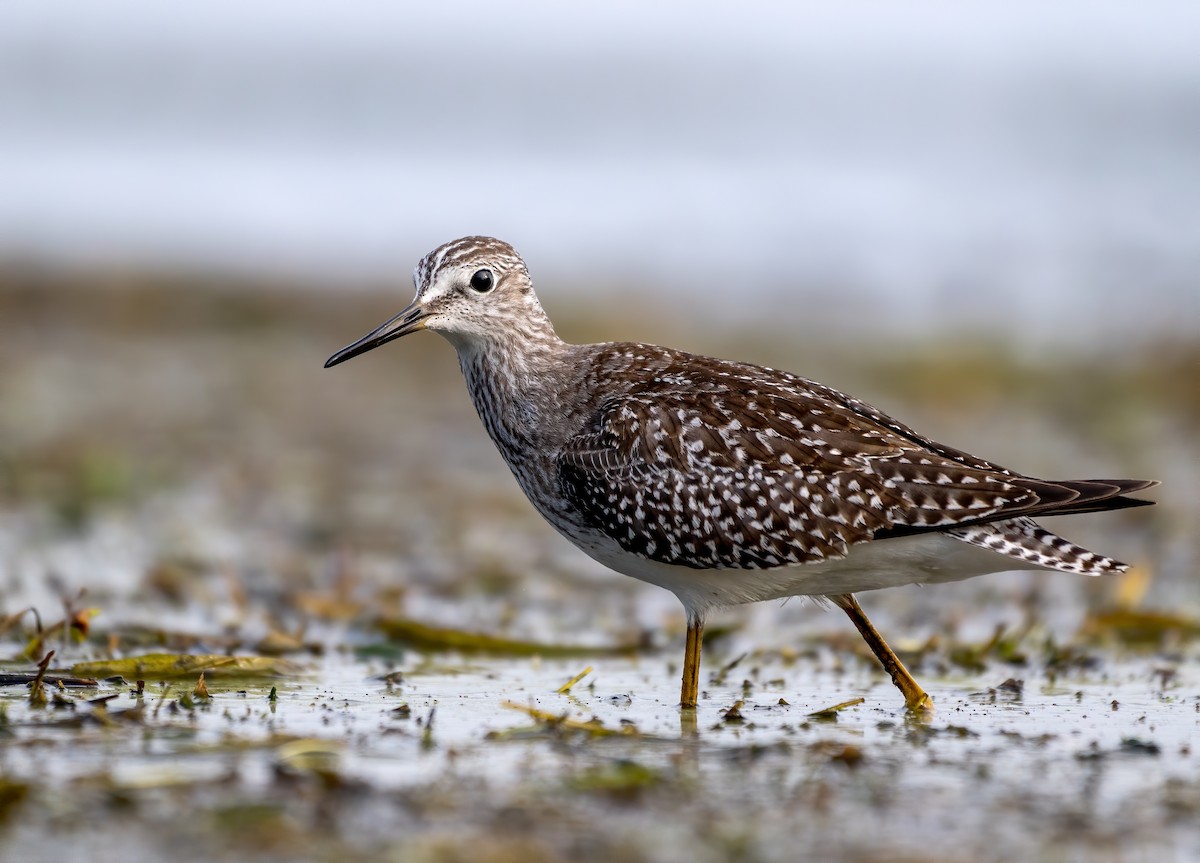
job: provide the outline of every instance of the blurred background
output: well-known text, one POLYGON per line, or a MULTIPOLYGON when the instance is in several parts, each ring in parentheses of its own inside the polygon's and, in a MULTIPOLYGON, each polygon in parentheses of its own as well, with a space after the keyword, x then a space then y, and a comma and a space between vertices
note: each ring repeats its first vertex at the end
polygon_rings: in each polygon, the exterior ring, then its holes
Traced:
POLYGON ((478 231, 508 238, 528 257, 552 297, 569 298, 595 282, 639 286, 686 300, 714 319, 772 317, 775 302, 793 302, 797 324, 832 291, 870 329, 945 328, 948 319, 1053 342, 1195 330, 1200 227, 1200 53, 1194 49, 1200 13, 1187 3, 1019 5, 948 9, 937 3, 760 4, 752 15, 732 16, 716 3, 565 5, 550 2, 428 4, 219 2, 181 9, 128 0, 114 3, 10 4, 0 20, 0 251, 9 259, 76 265, 117 264, 289 277, 329 292, 381 278, 403 284, 414 259, 448 238, 478 231))
POLYGON ((801 846, 816 859, 1198 859, 1200 798, 1192 743, 1200 596, 1200 5, 1186 2, 932 3, 483 2, 45 0, 0 4, 0 684, 0 843, 12 859, 387 859, 428 861, 789 860, 801 846), (505 238, 523 254, 560 335, 571 341, 638 339, 788 369, 860 396, 934 438, 1036 476, 1161 478, 1156 507, 1046 521, 1067 537, 1134 565, 1117 578, 1028 571, 862 595, 863 608, 937 700, 941 716, 914 724, 845 617, 803 600, 726 610, 709 619, 698 736, 674 707, 685 618, 673 595, 604 570, 551 531, 524 499, 475 416, 449 345, 421 334, 325 371, 323 361, 409 302, 413 264, 437 244, 474 232, 505 238), (142 683, 145 654, 164 651, 295 663, 271 679, 183 679, 142 683), (51 647, 56 668, 111 658, 100 687, 37 693, 20 685, 51 647), (568 694, 551 693, 590 662, 596 671, 568 694), (867 702, 838 715, 809 713, 859 695, 867 702), (464 658, 483 634, 507 644, 464 658), (527 716, 500 707, 506 700, 542 706, 527 716))
MULTIPOLYGON (((1161 602, 1195 602, 1200 353, 1200 9, 1184 2, 944 5, 767 2, 735 15, 717 4, 215 2, 187 5, 76 2, 5 4, 0 16, 0 609, 53 604, 82 588, 107 599, 106 618, 274 627, 272 618, 249 624, 233 599, 306 585, 404 591, 409 610, 495 628, 496 620, 601 632, 680 620, 673 598, 600 572, 542 526, 523 501, 473 416, 449 349, 433 338, 414 339, 327 372, 321 362, 408 301, 410 269, 424 252, 453 237, 480 232, 510 240, 527 259, 545 304, 568 340, 637 338, 786 367, 856 393, 935 436, 1032 474, 1164 477, 1158 509, 1078 519, 1067 534, 1143 565, 1161 602), (618 602, 610 619, 571 615, 577 581, 618 602)), ((962 613, 962 590, 1057 591, 1070 610, 1099 596, 1086 579, 1024 577, 938 590, 962 613)), ((932 631, 928 594, 898 592, 890 602, 932 631)))

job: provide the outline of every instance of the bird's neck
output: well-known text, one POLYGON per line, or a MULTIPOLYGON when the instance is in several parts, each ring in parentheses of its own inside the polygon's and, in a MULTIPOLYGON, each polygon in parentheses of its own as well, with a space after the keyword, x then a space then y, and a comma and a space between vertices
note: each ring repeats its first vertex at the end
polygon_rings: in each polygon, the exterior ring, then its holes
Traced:
POLYGON ((561 394, 570 374, 571 364, 567 356, 571 348, 550 330, 531 338, 526 334, 507 334, 504 338, 481 340, 455 345, 468 390, 484 426, 510 467, 514 469, 535 454, 547 451, 554 443, 545 438, 556 426, 554 416, 561 411, 561 394))

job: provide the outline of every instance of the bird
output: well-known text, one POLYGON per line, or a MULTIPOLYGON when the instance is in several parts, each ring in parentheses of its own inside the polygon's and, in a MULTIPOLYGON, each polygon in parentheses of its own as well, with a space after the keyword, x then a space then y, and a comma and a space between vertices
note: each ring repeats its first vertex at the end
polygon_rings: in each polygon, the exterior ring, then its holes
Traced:
POLYGON ((589 556, 620 573, 672 591, 683 605, 687 622, 680 706, 693 711, 698 705, 702 637, 706 616, 720 607, 799 596, 830 602, 848 615, 914 713, 931 711, 933 702, 864 614, 855 594, 893 586, 950 582, 998 571, 1033 569, 1097 575, 1124 571, 1128 565, 1065 540, 1036 523, 1035 517, 1115 510, 1154 503, 1128 495, 1159 485, 1155 480, 1108 479, 1051 481, 1027 476, 923 436, 862 400, 786 371, 629 341, 571 345, 559 337, 536 295, 527 265, 510 244, 488 236, 468 236, 443 244, 424 256, 414 269, 415 299, 397 315, 327 359, 326 369, 419 330, 438 332, 452 344, 480 421, 530 502, 551 526, 589 556))

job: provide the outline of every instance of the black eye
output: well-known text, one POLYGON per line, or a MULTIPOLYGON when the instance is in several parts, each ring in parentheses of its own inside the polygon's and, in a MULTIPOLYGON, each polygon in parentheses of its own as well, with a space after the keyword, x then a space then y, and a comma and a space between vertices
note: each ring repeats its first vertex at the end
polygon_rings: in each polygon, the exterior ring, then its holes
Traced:
POLYGON ((494 280, 493 273, 487 269, 480 269, 473 274, 470 280, 470 285, 473 290, 480 293, 485 293, 491 290, 494 284, 494 280))

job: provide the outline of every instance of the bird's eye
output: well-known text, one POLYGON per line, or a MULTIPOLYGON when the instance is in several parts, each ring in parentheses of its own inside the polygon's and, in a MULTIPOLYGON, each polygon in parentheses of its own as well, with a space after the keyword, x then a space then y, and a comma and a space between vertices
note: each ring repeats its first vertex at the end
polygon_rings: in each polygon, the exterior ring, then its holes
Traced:
POLYGON ((487 269, 480 269, 473 274, 470 280, 470 287, 475 291, 479 293, 485 293, 491 290, 494 285, 494 277, 492 272, 487 269))

